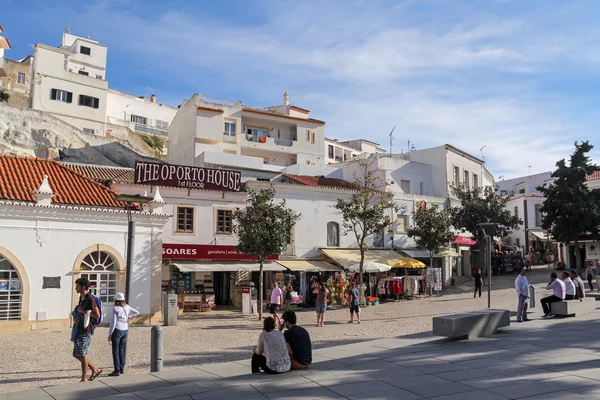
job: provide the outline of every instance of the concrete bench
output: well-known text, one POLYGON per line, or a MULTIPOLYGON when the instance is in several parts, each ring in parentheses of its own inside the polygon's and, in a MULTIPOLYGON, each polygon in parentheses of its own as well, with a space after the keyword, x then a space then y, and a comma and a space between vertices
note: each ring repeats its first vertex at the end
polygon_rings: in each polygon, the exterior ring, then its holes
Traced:
POLYGON ((466 313, 433 317, 433 335, 454 338, 467 337, 471 339, 483 336, 489 336, 495 334, 499 328, 509 326, 510 324, 510 310, 490 309, 466 313))
POLYGON ((551 303, 551 312, 556 315, 561 316, 579 316, 589 314, 594 312, 596 308, 596 303, 595 298, 584 298, 583 301, 577 299, 571 300, 564 300, 560 302, 551 303))

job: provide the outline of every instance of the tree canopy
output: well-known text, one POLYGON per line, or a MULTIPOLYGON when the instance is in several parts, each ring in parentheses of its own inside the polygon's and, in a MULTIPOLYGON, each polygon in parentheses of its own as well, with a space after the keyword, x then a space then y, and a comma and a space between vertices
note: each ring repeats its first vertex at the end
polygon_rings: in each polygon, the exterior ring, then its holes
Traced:
POLYGON ((414 238, 419 246, 427 249, 430 253, 430 266, 433 266, 433 254, 439 251, 441 247, 449 243, 455 237, 452 228, 452 220, 451 216, 447 214, 436 205, 430 206, 422 206, 412 213, 414 226, 411 226, 407 231, 408 236, 414 238))
MULTIPOLYGON (((575 142, 575 150, 571 156, 568 166, 565 159, 559 160, 556 164, 556 169, 552 174, 553 181, 538 188, 538 189, 546 198, 541 208, 542 216, 542 225, 556 241, 565 243, 574 242, 578 249, 578 243, 582 236, 587 235, 596 238, 600 237, 600 190, 590 190, 586 184, 587 176, 600 169, 599 167, 591 162, 588 154, 594 147, 587 141, 580 144, 575 142)), ((576 251, 577 268, 581 268, 581 254, 576 251)))
POLYGON ((10 95, 4 91, 0 90, 0 102, 8 102, 10 97, 10 95))
POLYGON ((463 232, 469 232, 477 240, 482 244, 484 239, 478 223, 491 223, 496 225, 487 229, 489 236, 504 237, 511 233, 514 229, 518 229, 522 222, 517 216, 512 215, 506 206, 511 199, 513 194, 503 197, 496 194, 494 189, 489 186, 473 188, 468 188, 462 186, 454 186, 452 190, 454 194, 460 202, 460 206, 451 209, 450 213, 452 217, 453 226, 463 232))
MULTIPOLYGON (((280 254, 285 251, 287 247, 292 241, 292 229, 301 216, 286 206, 285 200, 275 201, 275 191, 272 187, 257 191, 249 190, 246 209, 237 209, 233 215, 233 229, 237 236, 238 240, 237 250, 241 253, 252 255, 260 265, 260 304, 262 305, 264 292, 263 273, 263 264, 269 255, 280 254)), ((262 306, 259 306, 259 319, 262 319, 262 306)))

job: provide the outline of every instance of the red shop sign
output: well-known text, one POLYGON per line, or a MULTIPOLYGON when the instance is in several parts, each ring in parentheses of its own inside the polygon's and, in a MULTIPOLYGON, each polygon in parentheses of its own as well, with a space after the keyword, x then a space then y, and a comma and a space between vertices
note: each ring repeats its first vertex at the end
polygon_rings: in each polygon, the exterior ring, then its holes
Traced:
MULTIPOLYGON (((250 261, 254 260, 254 257, 250 255, 237 252, 236 246, 228 245, 208 245, 186 244, 171 244, 163 243, 162 259, 181 259, 196 260, 200 259, 205 260, 219 260, 240 261, 238 260, 250 261)), ((271 255, 266 258, 271 260, 275 260, 279 257, 276 255, 271 255)))

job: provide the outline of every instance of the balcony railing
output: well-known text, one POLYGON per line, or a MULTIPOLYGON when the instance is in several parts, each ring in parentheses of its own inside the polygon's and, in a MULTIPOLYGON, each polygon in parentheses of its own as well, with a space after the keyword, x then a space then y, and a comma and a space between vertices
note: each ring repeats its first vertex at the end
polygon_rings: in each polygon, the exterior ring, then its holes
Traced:
POLYGON ((232 135, 231 136, 230 132, 224 132, 223 135, 223 141, 225 142, 236 143, 237 141, 237 137, 235 133, 232 135))
POLYGON ((163 136, 168 136, 168 132, 160 129, 140 124, 135 124, 135 130, 141 132, 163 136))
POLYGON ((276 145, 291 147, 293 146, 293 140, 287 139, 274 139, 275 146, 276 145))

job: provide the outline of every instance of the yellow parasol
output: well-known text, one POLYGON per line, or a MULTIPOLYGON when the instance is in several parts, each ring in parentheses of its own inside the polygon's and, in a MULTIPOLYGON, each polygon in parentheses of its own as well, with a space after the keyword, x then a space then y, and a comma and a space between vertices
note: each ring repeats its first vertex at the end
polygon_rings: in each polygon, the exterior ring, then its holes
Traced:
POLYGON ((385 262, 393 268, 419 269, 423 269, 427 267, 424 263, 412 258, 408 257, 401 257, 385 262))

